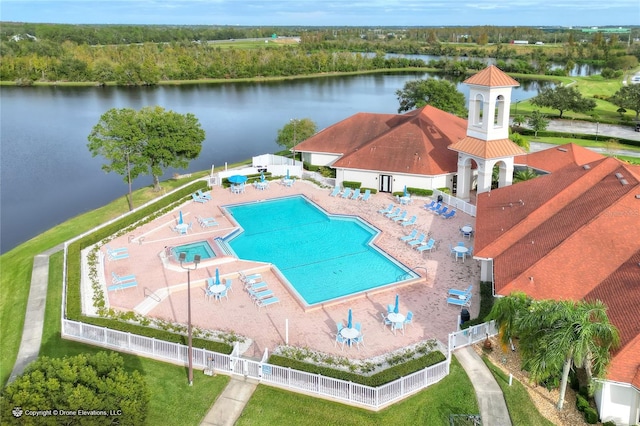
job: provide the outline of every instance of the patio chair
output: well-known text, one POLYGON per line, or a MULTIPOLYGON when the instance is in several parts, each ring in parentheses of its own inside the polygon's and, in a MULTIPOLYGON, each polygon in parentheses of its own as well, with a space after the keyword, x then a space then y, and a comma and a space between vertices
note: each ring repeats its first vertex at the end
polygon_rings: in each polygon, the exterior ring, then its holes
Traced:
POLYGON ((245 290, 249 291, 250 290, 255 291, 265 289, 269 286, 266 282, 256 282, 254 283, 250 283, 245 285, 245 290))
POLYGON ((340 334, 339 332, 337 333, 336 334, 336 339, 335 337, 334 347, 338 345, 336 344, 341 344, 341 349, 344 350, 344 345, 347 339, 343 338, 340 334))
POLYGON ((136 281, 136 276, 134 275, 119 276, 114 272, 112 272, 112 283, 115 284, 120 284, 122 283, 136 281))
POLYGON ((397 222, 405 220, 405 219, 407 215, 407 211, 405 210, 398 215, 390 218, 392 221, 397 222))
POLYGON ((205 198, 200 197, 195 193, 193 193, 192 196, 193 201, 201 203, 204 203, 208 201, 209 200, 203 199, 205 198))
POLYGON ((196 216, 196 218, 201 227, 206 227, 217 226, 220 224, 213 217, 201 218, 203 217, 196 216))
POLYGON ((468 249, 467 255, 470 257, 473 257, 473 246, 470 246, 468 249))
POLYGON ((346 187, 343 192, 342 197, 344 199, 348 199, 351 195, 352 191, 351 188, 347 187, 346 187))
POLYGON ((426 237, 426 236, 423 232, 417 239, 410 241, 407 242, 408 245, 412 247, 414 247, 418 245, 423 243, 426 237))
POLYGON ((462 259, 464 263, 464 261, 466 256, 466 253, 456 251, 456 257, 455 255, 456 263, 458 259, 462 259))
POLYGON ((340 332, 344 327, 343 323, 342 322, 337 322, 336 325, 336 327, 339 334, 340 332))
POLYGON ((378 210, 379 213, 384 214, 389 213, 393 210, 394 204, 392 203, 385 209, 378 210))
POLYGON ((417 229, 413 229, 410 234, 400 237, 400 240, 403 241, 409 241, 415 239, 417 235, 417 229))
POLYGON ((358 350, 361 343, 364 347, 364 336, 361 332, 358 336, 352 339, 351 340, 352 344, 355 343, 356 343, 358 350))
POLYGON ((463 290, 455 289, 449 289, 448 294, 452 296, 466 296, 469 294, 471 294, 473 287, 473 285, 470 285, 467 289, 463 290))
POLYGON ((233 291, 232 286, 233 282, 232 279, 225 279, 225 285, 228 291, 233 291))
POLYGON ((385 215, 387 218, 391 218, 397 216, 399 213, 400 215, 400 207, 397 207, 390 212, 385 214, 385 215))
POLYGON ((458 306, 464 306, 469 307, 471 304, 471 300, 472 296, 470 293, 468 296, 448 297, 447 299, 447 303, 450 304, 458 306))
POLYGON ((105 247, 108 254, 112 254, 116 255, 118 254, 127 253, 128 252, 128 248, 124 247, 113 249, 107 244, 105 247))
POLYGON ((359 199, 361 195, 360 191, 360 188, 356 188, 351 197, 352 200, 358 200, 358 197, 359 199))
POLYGON ((408 311, 404 323, 406 325, 412 325, 413 316, 413 312, 412 311, 408 311))
POLYGON ((417 220, 417 216, 413 215, 410 219, 400 222, 400 224, 404 227, 414 225, 417 220))
POLYGON ((393 313, 394 309, 394 305, 392 304, 388 304, 387 307, 387 313, 393 313))
POLYGON ((403 336, 404 334, 404 323, 402 322, 394 322, 392 327, 394 334, 396 334, 396 330, 402 330, 403 336))
POLYGON ((371 195, 371 191, 368 189, 366 189, 363 196, 362 195, 361 201, 368 201, 371 195))
POLYGON ((205 298, 207 301, 211 299, 211 298, 216 296, 217 295, 208 288, 205 288, 204 290, 205 294, 205 298))
POLYGON ((444 206, 438 214, 441 215, 443 215, 447 213, 449 208, 447 207, 449 206, 444 206))
POLYGON ((228 300, 228 288, 224 288, 226 289, 221 292, 216 294, 216 298, 219 302, 223 296, 224 297, 228 300))
POLYGON ((207 200, 211 200, 212 198, 210 194, 209 193, 205 193, 201 190, 197 190, 199 191, 196 191, 196 195, 201 198, 207 200))
POLYGON ((383 323, 383 327, 390 326, 391 326, 392 322, 386 317, 384 313, 381 312, 380 314, 382 317, 383 323))
POLYGON ((435 204, 435 205, 431 207, 430 206, 428 210, 432 211, 432 212, 437 210, 441 208, 442 207, 442 203, 439 203, 435 204))
POLYGON ((262 299, 256 301, 256 305, 257 305, 259 309, 279 302, 279 299, 276 297, 270 297, 272 298, 262 299))
POLYGON ((423 207, 428 210, 435 206, 436 204, 436 202, 432 200, 429 204, 425 204, 423 207))
POLYGON ((434 214, 439 215, 448 211, 448 206, 441 205, 438 209, 432 210, 434 214))
POLYGON ((123 290, 128 288, 132 288, 137 286, 137 281, 128 281, 130 282, 125 282, 108 286, 107 289, 109 291, 114 291, 123 290))
POLYGON ((247 275, 242 272, 239 272, 240 280, 244 282, 244 283, 255 282, 261 281, 262 277, 259 273, 247 275))
POLYGON ((417 251, 421 252, 421 253, 428 250, 429 251, 433 250, 435 244, 435 240, 432 238, 430 238, 428 242, 426 244, 420 245, 416 247, 417 251))
POLYGON ((333 190, 330 194, 330 196, 335 197, 341 192, 341 188, 339 186, 335 186, 333 190))
POLYGON ((119 252, 115 253, 107 253, 108 260, 112 261, 117 260, 128 258, 129 256, 128 252, 119 252))
POLYGON ((452 210, 445 214, 441 216, 441 217, 445 219, 449 219, 455 216, 456 211, 457 210, 453 209, 452 210))
POLYGON ((257 291, 250 289, 248 291, 250 296, 253 300, 255 302, 269 297, 273 295, 273 291, 269 289, 261 291, 257 291))

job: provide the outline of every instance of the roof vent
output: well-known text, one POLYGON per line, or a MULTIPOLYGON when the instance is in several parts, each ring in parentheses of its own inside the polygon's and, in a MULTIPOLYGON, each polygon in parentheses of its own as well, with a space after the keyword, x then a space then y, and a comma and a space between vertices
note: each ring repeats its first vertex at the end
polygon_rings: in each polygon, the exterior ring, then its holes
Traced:
POLYGON ((616 178, 621 179, 623 178, 623 175, 621 173, 617 173, 615 174, 616 178))
POLYGON ((625 179, 620 179, 620 182, 623 186, 628 184, 628 181, 625 179))
POLYGON ((583 169, 586 170, 587 170, 591 169, 590 165, 586 164, 584 166, 583 164, 583 169))
POLYGON ((557 148, 558 151, 564 152, 568 152, 569 151, 565 148, 557 148))
POLYGON ((640 194, 636 194, 635 197, 636 199, 640 199, 640 194))

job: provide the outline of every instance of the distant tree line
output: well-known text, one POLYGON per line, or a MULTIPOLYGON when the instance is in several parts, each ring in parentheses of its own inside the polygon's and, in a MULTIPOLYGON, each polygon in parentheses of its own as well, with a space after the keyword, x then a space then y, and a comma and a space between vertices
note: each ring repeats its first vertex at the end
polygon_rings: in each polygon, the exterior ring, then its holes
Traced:
MULTIPOLYGON (((356 29, 245 28, 235 27, 86 25, 31 24, 4 23, 0 28, 0 80, 26 85, 39 81, 51 82, 58 81, 113 83, 120 85, 153 85, 165 80, 228 79, 263 77, 277 77, 339 72, 359 72, 393 68, 428 67, 449 75, 463 75, 467 72, 481 69, 487 65, 481 60, 469 60, 470 57, 499 59, 497 64, 504 72, 566 75, 576 63, 595 62, 608 68, 602 73, 609 78, 617 76, 614 70, 626 70, 638 65, 639 47, 626 48, 624 44, 607 42, 595 35, 592 42, 586 44, 573 41, 571 32, 562 47, 552 50, 533 48, 523 51, 502 43, 491 45, 469 44, 442 44, 446 29, 427 29, 403 30, 401 35, 390 30, 356 29), (294 46, 275 46, 271 44, 253 49, 237 49, 223 48, 205 41, 235 38, 255 38, 268 37, 274 33, 281 35, 301 34, 301 43, 294 46), (442 56, 440 60, 426 62, 416 58, 386 57, 387 53, 423 54, 442 56), (567 64, 564 69, 550 71, 551 62, 567 64)), ((509 36, 508 27, 475 27, 474 32, 485 30, 487 40, 491 40, 499 29, 509 36)))

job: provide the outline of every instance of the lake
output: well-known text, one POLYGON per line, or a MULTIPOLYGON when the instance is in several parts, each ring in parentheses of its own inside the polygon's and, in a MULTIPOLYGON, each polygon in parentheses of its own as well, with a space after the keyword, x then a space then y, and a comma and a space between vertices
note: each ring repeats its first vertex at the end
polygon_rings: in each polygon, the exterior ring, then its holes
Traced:
MULTIPOLYGON (((93 158, 86 147, 88 135, 103 113, 112 108, 139 108, 156 105, 181 113, 194 113, 206 133, 200 157, 192 161, 188 169, 176 172, 183 173, 211 169, 212 165, 218 166, 247 159, 255 155, 279 151, 279 146, 275 142, 277 131, 292 119, 311 118, 321 130, 358 112, 396 113, 399 105, 395 92, 411 80, 435 77, 426 73, 405 73, 331 77, 274 82, 209 84, 128 88, 124 87, 0 87, 0 251, 4 253, 21 243, 75 216, 102 206, 127 193, 127 185, 123 177, 114 173, 105 174, 101 169, 104 159, 100 157, 93 158)), ((513 91, 512 102, 536 96, 540 87, 539 83, 530 81, 513 91)), ((135 179, 134 188, 152 185, 151 175, 135 179)), ((468 95, 468 86, 458 84, 458 90, 468 95)), ((171 177, 177 170, 167 170, 163 179, 171 177)))

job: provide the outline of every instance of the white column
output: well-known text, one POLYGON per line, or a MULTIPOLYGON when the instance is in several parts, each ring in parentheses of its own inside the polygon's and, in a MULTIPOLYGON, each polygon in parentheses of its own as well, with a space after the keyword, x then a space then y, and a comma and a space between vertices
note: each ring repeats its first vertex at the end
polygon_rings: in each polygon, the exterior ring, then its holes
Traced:
POLYGON ((509 159, 505 159, 500 165, 499 187, 510 186, 513 182, 513 176, 514 170, 513 159, 511 158, 509 159))
POLYGON ((465 156, 459 153, 458 156, 457 186, 456 197, 466 201, 470 201, 470 189, 472 176, 471 175, 471 165, 469 159, 465 156))
POLYGON ((491 191, 492 175, 492 171, 493 163, 485 161, 479 161, 478 164, 477 192, 478 194, 491 191))

